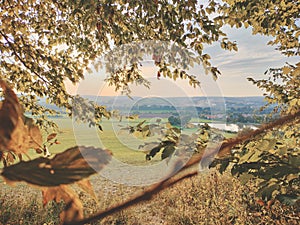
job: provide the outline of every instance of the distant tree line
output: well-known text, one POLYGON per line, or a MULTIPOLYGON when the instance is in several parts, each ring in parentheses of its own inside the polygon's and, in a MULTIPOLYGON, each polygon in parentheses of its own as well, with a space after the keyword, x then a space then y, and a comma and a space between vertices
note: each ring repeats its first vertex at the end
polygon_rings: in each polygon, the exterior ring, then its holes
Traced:
POLYGON ((175 114, 171 116, 168 119, 168 121, 171 125, 180 127, 184 127, 188 124, 191 119, 192 119, 190 115, 180 116, 177 114, 175 114))

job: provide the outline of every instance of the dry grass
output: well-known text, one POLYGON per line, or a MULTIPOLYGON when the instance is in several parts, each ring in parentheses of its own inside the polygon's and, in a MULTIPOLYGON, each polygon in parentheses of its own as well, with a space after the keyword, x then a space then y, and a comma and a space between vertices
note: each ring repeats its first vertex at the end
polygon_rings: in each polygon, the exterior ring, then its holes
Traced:
MULTIPOLYGON (((117 225, 126 224, 136 225, 149 224, 174 224, 178 225, 203 224, 298 224, 299 218, 299 207, 291 207, 283 206, 277 202, 269 210, 256 204, 254 195, 251 191, 251 187, 242 186, 237 180, 228 175, 220 175, 215 172, 208 172, 182 182, 162 192, 150 201, 141 204, 94 223, 92 224, 113 224, 117 225)), ((42 204, 41 193, 35 189, 23 184, 13 188, 1 184, 0 199, 0 224, 58 224, 59 211, 63 208, 62 204, 50 203, 43 209, 42 204)), ((138 192, 143 190, 143 187, 130 187, 114 183, 107 180, 93 177, 93 181, 94 187, 99 200, 97 204, 89 195, 77 189, 78 193, 84 204, 86 217, 98 211, 123 201, 138 192)))
POLYGON ((42 197, 41 192, 26 185, 25 184, 21 184, 13 188, 3 184, 1 184, 0 197, 0 225, 27 224, 25 225, 41 224, 45 223, 49 225, 59 224, 59 213, 63 208, 63 204, 57 204, 54 202, 49 203, 44 209, 42 203, 42 197))
POLYGON ((215 172, 208 172, 180 183, 156 196, 153 200, 124 211, 117 215, 105 218, 102 222, 97 224, 134 224, 138 225, 147 224, 183 225, 218 224, 298 224, 299 219, 300 207, 286 207, 277 202, 273 206, 270 210, 256 204, 256 200, 254 194, 250 191, 251 187, 242 186, 239 181, 228 175, 221 175, 215 172))

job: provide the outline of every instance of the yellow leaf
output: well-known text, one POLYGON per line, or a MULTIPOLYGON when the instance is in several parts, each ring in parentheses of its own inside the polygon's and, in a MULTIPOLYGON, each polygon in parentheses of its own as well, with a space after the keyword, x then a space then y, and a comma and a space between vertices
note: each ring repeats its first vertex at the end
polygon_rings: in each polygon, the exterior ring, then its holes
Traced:
POLYGON ((166 123, 166 128, 168 129, 172 128, 172 127, 171 123, 167 122, 169 123, 166 123))
POLYGON ((282 69, 283 74, 289 74, 291 70, 291 68, 287 66, 284 66, 282 69))

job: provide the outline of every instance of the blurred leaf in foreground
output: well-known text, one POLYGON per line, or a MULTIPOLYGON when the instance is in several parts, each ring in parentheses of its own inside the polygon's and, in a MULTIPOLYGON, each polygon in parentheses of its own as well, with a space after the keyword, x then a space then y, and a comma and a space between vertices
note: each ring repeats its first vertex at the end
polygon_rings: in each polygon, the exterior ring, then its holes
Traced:
POLYGON ((1 174, 8 182, 13 182, 24 181, 28 183, 40 186, 58 186, 62 184, 70 184, 86 178, 102 169, 111 159, 111 154, 109 151, 91 147, 77 147, 77 146, 68 149, 65 151, 56 155, 53 159, 43 158, 38 158, 34 160, 23 162, 4 168, 1 174))
POLYGON ((0 161, 4 160, 3 161, 4 167, 14 163, 17 155, 21 161, 22 159, 22 155, 27 153, 28 149, 33 148, 40 148, 42 144, 42 136, 39 128, 32 119, 23 115, 23 111, 21 106, 16 95, 6 82, 0 79, 0 87, 4 94, 4 100, 0 104, 0 148, 1 154, 0 161))
POLYGON ((0 151, 12 151, 18 154, 26 152, 27 149, 23 147, 28 145, 28 140, 26 130, 22 119, 23 115, 22 109, 20 105, 17 97, 13 90, 8 86, 6 82, 0 79, 0 87, 2 88, 4 95, 4 100, 0 106, 0 122, 1 120, 0 127, 0 151))

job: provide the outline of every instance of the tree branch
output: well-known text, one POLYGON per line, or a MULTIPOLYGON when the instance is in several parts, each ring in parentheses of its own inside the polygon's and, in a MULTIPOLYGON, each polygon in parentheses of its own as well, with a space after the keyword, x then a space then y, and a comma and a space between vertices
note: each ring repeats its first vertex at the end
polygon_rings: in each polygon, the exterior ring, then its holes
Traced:
POLYGON ((26 68, 32 72, 38 77, 46 83, 50 83, 46 80, 36 72, 31 69, 27 64, 20 56, 17 52, 15 48, 6 35, 0 30, 0 33, 2 37, 6 40, 12 50, 14 54, 26 68))
POLYGON ((212 148, 210 151, 206 150, 207 153, 198 154, 193 157, 192 158, 183 168, 183 169, 188 168, 197 163, 199 163, 202 159, 209 158, 215 155, 219 157, 223 157, 231 153, 231 149, 235 146, 244 142, 252 139, 256 136, 260 134, 262 134, 274 128, 290 122, 291 122, 299 117, 300 117, 300 111, 299 111, 294 114, 288 115, 280 118, 270 123, 261 125, 259 129, 253 131, 248 133, 247 135, 239 136, 235 138, 226 140, 220 146, 216 148, 212 148))
POLYGON ((115 213, 119 211, 130 207, 141 202, 148 201, 152 199, 155 195, 165 189, 170 187, 179 182, 183 180, 194 176, 198 174, 198 173, 199 172, 196 171, 183 175, 178 178, 171 180, 171 178, 168 178, 168 179, 157 184, 153 185, 147 190, 143 192, 137 196, 128 200, 123 203, 115 205, 110 208, 100 212, 90 217, 77 222, 67 223, 63 224, 66 225, 81 225, 102 219, 107 216, 115 213))

